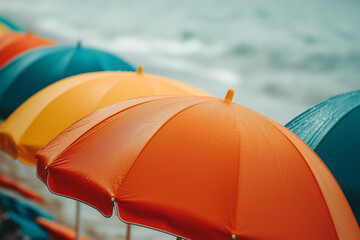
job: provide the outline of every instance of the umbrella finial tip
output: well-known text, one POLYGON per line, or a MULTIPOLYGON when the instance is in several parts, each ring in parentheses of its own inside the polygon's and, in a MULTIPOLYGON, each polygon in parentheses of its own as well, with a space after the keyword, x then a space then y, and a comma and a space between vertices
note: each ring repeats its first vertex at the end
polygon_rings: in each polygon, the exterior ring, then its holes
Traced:
POLYGON ((236 240, 236 234, 232 234, 232 240, 236 240))
POLYGON ((137 72, 140 76, 143 72, 143 65, 140 65, 138 68, 137 72))
POLYGON ((232 101, 234 94, 234 90, 233 89, 229 89, 224 99, 224 100, 228 102, 232 102, 232 101))

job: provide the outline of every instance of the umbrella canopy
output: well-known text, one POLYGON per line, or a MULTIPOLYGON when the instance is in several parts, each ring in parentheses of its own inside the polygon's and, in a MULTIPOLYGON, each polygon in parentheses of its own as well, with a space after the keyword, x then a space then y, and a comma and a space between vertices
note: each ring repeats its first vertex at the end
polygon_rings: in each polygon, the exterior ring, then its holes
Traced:
POLYGON ((0 36, 0 68, 10 61, 15 57, 24 52, 34 48, 44 46, 57 44, 52 40, 48 39, 32 34, 31 29, 26 33, 22 33, 12 32, 6 33, 0 36))
POLYGON ((11 31, 11 29, 10 29, 4 24, 0 22, 0 34, 1 34, 11 31))
POLYGON ((332 173, 341 187, 351 206, 358 222, 360 221, 360 148, 360 90, 358 90, 333 97, 320 103, 306 111, 291 121, 285 126, 296 134, 315 151, 324 162, 332 173))
POLYGON ((27 198, 40 202, 43 202, 43 200, 42 196, 36 193, 31 190, 26 188, 7 178, 0 174, 0 186, 6 188, 13 190, 27 198))
POLYGON ((37 174, 52 192, 82 201, 96 208, 105 216, 111 216, 114 205, 122 221, 157 229, 183 238, 196 240, 211 239, 224 240, 237 239, 360 239, 359 228, 344 195, 331 174, 316 154, 294 134, 280 124, 252 110, 231 102, 233 92, 229 91, 225 100, 211 97, 181 96, 163 96, 139 98, 121 102, 101 109, 80 120, 61 133, 36 155, 38 159, 37 174))
POLYGON ((123 60, 116 56, 102 51, 89 48, 83 48, 79 43, 77 47, 65 46, 55 46, 38 48, 23 54, 6 65, 0 71, 0 118, 6 118, 19 106, 27 99, 34 94, 45 87, 61 79, 78 74, 82 73, 98 71, 113 71, 117 70, 126 71, 134 71, 134 68, 123 60))
MULTIPOLYGON (((72 240, 76 239, 76 235, 75 231, 72 230, 65 226, 58 223, 42 217, 36 217, 36 222, 44 229, 49 233, 50 237, 51 240, 72 240)), ((84 240, 90 240, 90 239, 86 237, 82 237, 79 239, 84 240)))
POLYGON ((0 25, 1 25, 12 31, 24 31, 24 29, 8 19, 1 16, 0 17, 0 25))
POLYGON ((47 240, 48 236, 47 232, 42 229, 36 222, 36 217, 40 216, 48 219, 52 219, 52 216, 44 211, 28 203, 7 195, 0 192, 0 205, 2 209, 7 215, 11 221, 15 222, 22 230, 25 235, 29 237, 33 240, 47 240))
POLYGON ((10 154, 14 159, 17 158, 27 164, 36 165, 35 153, 48 143, 52 139, 71 124, 90 113, 105 106, 124 100, 143 96, 160 95, 197 95, 206 96, 208 94, 199 89, 178 81, 154 75, 146 74, 142 73, 142 67, 139 67, 138 72, 102 72, 90 73, 73 76, 58 82, 44 89, 33 96, 23 104, 5 121, 0 126, 0 148, 10 154))

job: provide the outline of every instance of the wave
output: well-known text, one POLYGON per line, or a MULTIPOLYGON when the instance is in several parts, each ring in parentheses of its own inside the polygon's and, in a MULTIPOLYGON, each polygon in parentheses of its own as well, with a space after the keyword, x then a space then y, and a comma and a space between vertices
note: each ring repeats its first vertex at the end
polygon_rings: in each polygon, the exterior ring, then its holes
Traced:
POLYGON ((165 67, 168 69, 175 71, 192 73, 190 74, 196 79, 204 79, 223 84, 233 87, 241 85, 242 80, 240 74, 228 68, 212 67, 205 65, 205 66, 188 60, 178 59, 163 57, 155 57, 152 59, 152 63, 158 66, 165 67))
POLYGON ((145 54, 161 54, 170 55, 185 56, 189 56, 197 54, 201 54, 207 56, 215 56, 220 54, 224 52, 225 46, 218 44, 207 44, 197 39, 192 38, 187 40, 175 39, 170 39, 158 38, 150 39, 142 38, 135 36, 121 36, 107 42, 113 47, 124 52, 140 53, 145 54))

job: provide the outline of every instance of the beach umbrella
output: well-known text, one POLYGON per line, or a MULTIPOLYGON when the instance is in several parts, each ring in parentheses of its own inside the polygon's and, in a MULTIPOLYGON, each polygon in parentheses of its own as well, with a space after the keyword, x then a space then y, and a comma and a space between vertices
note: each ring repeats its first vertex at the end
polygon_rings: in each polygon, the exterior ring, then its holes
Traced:
MULTIPOLYGON (((45 218, 41 217, 36 217, 36 222, 44 229, 49 233, 51 240, 74 240, 76 237, 76 232, 61 224, 45 218)), ((90 240, 89 238, 85 237, 81 237, 81 240, 90 240)))
POLYGON ((105 106, 124 100, 138 97, 156 95, 193 95, 208 96, 208 94, 201 90, 184 83, 164 77, 143 73, 143 68, 141 65, 137 72, 123 72, 119 71, 109 72, 96 72, 77 75, 68 78, 51 85, 37 93, 24 103, 9 116, 0 126, 0 149, 5 151, 14 158, 17 158, 24 163, 32 165, 36 165, 35 153, 48 143, 52 139, 71 124, 90 113, 105 106))
POLYGON ((33 34, 31 30, 26 33, 12 32, 6 33, 0 36, 0 68, 4 66, 8 62, 12 60, 13 58, 26 51, 33 49, 37 47, 53 45, 57 43, 52 40, 41 37, 33 34))
POLYGON ((40 195, 29 189, 28 189, 13 181, 0 174, 0 186, 5 188, 13 190, 25 197, 39 202, 43 202, 43 197, 40 195))
POLYGON ((348 200, 351 207, 358 222, 360 221, 360 148, 360 90, 338 95, 328 99, 314 106, 298 116, 288 123, 286 127, 292 131, 311 147, 324 162, 336 179, 348 200))
POLYGON ((12 31, 21 31, 19 32, 25 31, 24 29, 15 23, 8 19, 4 17, 0 16, 0 26, 2 26, 1 29, 6 29, 4 30, 5 32, 12 31))
POLYGON ((6 119, 18 106, 35 93, 47 86, 57 81, 67 77, 82 73, 98 71, 113 71, 117 70, 126 71, 134 71, 133 67, 120 58, 116 56, 103 51, 90 48, 83 48, 80 43, 76 46, 54 46, 38 48, 23 54, 4 66, 0 71, 0 118, 6 119))
POLYGON ((174 80, 160 76, 143 73, 143 68, 141 65, 137 72, 106 71, 81 74, 64 79, 53 84, 35 94, 24 103, 9 116, 0 126, 0 149, 8 153, 12 158, 17 159, 26 164, 32 165, 36 165, 35 153, 47 144, 48 142, 74 122, 96 110, 120 101, 138 97, 158 95, 190 95, 209 96, 206 92, 187 84, 174 80))
POLYGON ((238 239, 360 239, 360 231, 344 195, 329 171, 315 153, 293 133, 278 123, 254 111, 232 102, 233 91, 229 90, 224 100, 219 98, 198 96, 154 96, 123 101, 101 109, 83 118, 65 130, 36 154, 38 176, 47 186, 51 192, 79 200, 97 209, 105 216, 109 216, 115 211, 124 222, 156 229, 183 238, 196 240, 211 239, 221 240, 238 239))
POLYGON ((11 31, 6 25, 0 22, 0 34, 1 34, 11 31))
POLYGON ((43 210, 31 204, 16 198, 12 197, 0 192, 0 206, 2 210, 6 215, 8 219, 18 225, 21 229, 24 234, 33 240, 47 240, 48 236, 47 232, 40 227, 36 222, 36 217, 41 217, 49 219, 53 219, 51 215, 43 210))

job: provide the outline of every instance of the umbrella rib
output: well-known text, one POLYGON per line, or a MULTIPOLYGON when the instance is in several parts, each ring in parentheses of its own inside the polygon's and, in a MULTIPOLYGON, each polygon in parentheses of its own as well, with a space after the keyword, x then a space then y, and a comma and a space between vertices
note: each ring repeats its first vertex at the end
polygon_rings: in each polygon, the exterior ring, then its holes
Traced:
POLYGON ((102 71, 107 71, 107 67, 103 65, 103 63, 99 60, 98 56, 94 58, 94 59, 96 63, 99 67, 99 70, 102 71))
MULTIPOLYGON (((296 117, 288 123, 285 126, 297 135, 308 144, 311 148, 315 150, 317 148, 321 141, 317 142, 317 138, 319 138, 319 129, 324 128, 326 124, 324 123, 319 126, 317 131, 312 135, 308 137, 304 135, 302 129, 308 129, 311 124, 311 121, 306 124, 307 125, 298 124, 298 122, 303 122, 303 120, 310 117, 312 118, 316 117, 318 112, 322 109, 326 112, 329 112, 329 107, 333 106, 334 102, 340 105, 345 104, 349 98, 353 98, 357 100, 350 102, 350 109, 347 113, 339 118, 341 119, 351 111, 355 108, 359 106, 358 101, 357 101, 360 97, 360 89, 352 92, 346 93, 330 98, 315 105, 296 117)), ((330 126, 328 132, 335 126, 330 126)), ((334 115, 333 113, 327 117, 329 118, 334 115)), ((343 109, 339 109, 340 112, 343 109)))
MULTIPOLYGON (((120 84, 125 81, 129 80, 133 78, 133 76, 132 76, 122 79, 121 78, 113 83, 110 89, 116 88, 114 87, 119 84, 120 84)), ((105 92, 103 96, 102 96, 98 102, 97 106, 97 108, 102 106, 99 105, 102 104, 102 103, 104 99, 108 93, 109 92, 105 92)), ((118 100, 116 101, 118 102, 123 101, 126 99, 120 100, 122 99, 118 100)), ((109 71, 110 73, 112 72, 110 71, 109 71)), ((114 102, 113 104, 115 104, 114 102)))
MULTIPOLYGON (((58 156, 54 156, 53 159, 57 158, 66 153, 72 146, 76 144, 76 143, 82 136, 90 131, 95 127, 99 125, 103 122, 124 111, 126 111, 134 107, 147 103, 167 98, 172 98, 168 96, 166 97, 165 97, 154 99, 147 100, 146 102, 141 102, 137 104, 133 105, 119 111, 115 111, 114 113, 103 119, 94 125, 92 126, 83 133, 70 143, 70 145, 65 148, 58 156)), ((97 114, 97 111, 96 111, 91 114, 87 115, 86 118, 94 114, 97 114)), ((83 118, 73 124, 72 126, 79 123, 79 122, 83 120, 83 118)), ((59 135, 49 143, 48 144, 57 139, 57 138, 59 135)), ((130 101, 132 100, 128 100, 126 101, 130 101)), ((50 162, 49 166, 51 164, 50 162)), ((176 97, 171 97, 174 98, 176 97)))
MULTIPOLYGON (((330 127, 330 128, 325 135, 325 136, 327 135, 334 130, 337 125, 347 116, 353 112, 359 109, 360 108, 360 104, 356 106, 345 114, 339 119, 336 121, 334 125, 330 127)), ((324 139, 323 137, 322 141, 321 139, 319 143, 314 149, 314 152, 315 150, 315 153, 317 148, 324 139)))
MULTIPOLYGON (((151 141, 167 123, 177 116, 181 113, 195 106, 205 103, 213 101, 219 101, 216 98, 213 100, 210 98, 199 102, 195 103, 189 106, 182 109, 174 114, 162 124, 150 138, 141 150, 137 156, 136 156, 134 161, 125 174, 123 178, 123 182, 124 182, 129 173, 135 164, 135 163, 138 158, 144 151, 148 145, 151 141)), ((121 188, 121 184, 119 188, 119 189, 121 188)), ((193 98, 197 98, 196 96, 193 98)), ((190 98, 188 97, 187 97, 185 98, 190 98)), ((177 99, 179 98, 178 96, 177 99)), ((117 192, 116 190, 115 192, 117 192)))
POLYGON ((238 151, 237 155, 238 165, 239 163, 238 170, 237 192, 236 199, 235 214, 234 218, 235 216, 234 224, 235 222, 234 229, 236 233, 236 226, 238 226, 238 219, 239 201, 238 197, 239 197, 241 183, 240 185, 241 174, 242 164, 241 165, 240 152, 241 140, 240 133, 239 122, 233 110, 232 112, 236 122, 236 128, 238 135, 238 146, 239 146, 237 150, 238 151))
POLYGON ((154 90, 155 92, 159 92, 157 87, 156 87, 152 81, 152 79, 150 78, 145 77, 147 76, 143 76, 151 86, 154 90))
MULTIPOLYGON (((331 213, 329 209, 329 207, 322 190, 319 185, 316 177, 311 168, 305 159, 306 159, 302 153, 296 145, 289 138, 291 145, 293 145, 295 149, 302 157, 303 158, 306 165, 310 172, 316 183, 315 185, 316 185, 320 192, 324 202, 326 206, 326 209, 328 213, 331 218, 331 222, 333 226, 338 238, 339 238, 336 226, 331 213)), ((288 138, 286 134, 278 127, 276 128, 284 137, 288 138)), ((317 158, 327 170, 328 171, 330 172, 327 168, 326 166, 316 154, 316 156, 317 158)), ((266 118, 264 118, 265 120, 271 124, 273 124, 273 122, 266 118)), ((333 180, 336 181, 334 177, 331 175, 333 180)), ((282 124, 281 127, 283 127, 282 124)), ((276 124, 275 126, 277 126, 276 124)))
MULTIPOLYGON (((331 122, 331 118, 334 114, 334 112, 328 110, 329 106, 330 105, 327 105, 325 101, 321 103, 320 103, 323 110, 324 111, 328 112, 329 116, 328 114, 326 121, 323 121, 321 125, 317 128, 314 134, 310 136, 310 138, 306 142, 311 148, 315 150, 322 140, 327 134, 329 130, 333 128, 332 124, 335 125, 336 123, 331 122), (326 129, 327 127, 329 129, 325 132, 323 129, 327 130, 326 129)), ((316 117, 316 113, 321 108, 317 107, 319 108, 313 108, 311 112, 315 114, 311 115, 309 116, 311 117, 316 117)), ((341 109, 337 109, 336 113, 340 111, 341 111, 341 109)), ((309 125, 311 125, 311 122, 309 122, 309 125)))
MULTIPOLYGON (((24 68, 20 70, 19 71, 20 74, 16 75, 15 80, 9 83, 0 93, 0 102, 4 96, 4 93, 6 93, 6 91, 16 83, 21 75, 34 64, 38 62, 48 56, 46 55, 44 55, 40 57, 36 59, 36 60, 32 62, 24 68)), ((26 53, 27 52, 23 53, 26 54, 26 53)), ((22 59, 18 60, 21 61, 21 60, 22 59)), ((4 67, 6 67, 5 65, 4 67)))
MULTIPOLYGON (((103 57, 105 56, 108 58, 116 58, 116 62, 120 62, 118 69, 120 69, 117 71, 126 72, 132 72, 136 70, 128 63, 123 59, 116 55, 111 54, 107 52, 103 52, 103 57), (127 68, 126 69, 122 70, 123 68, 127 68)), ((100 61, 99 56, 96 56, 94 59, 97 64, 100 68, 99 71, 110 71, 112 70, 111 66, 109 69, 108 67, 105 63, 105 62, 100 61)))
MULTIPOLYGON (((302 134, 300 126, 296 126, 298 125, 297 122, 300 121, 305 118, 308 118, 314 115, 314 112, 317 109, 323 108, 325 106, 322 101, 322 103, 318 104, 307 110, 285 125, 285 126, 297 135, 302 139, 310 146, 313 148, 313 144, 314 140, 313 141, 314 136, 310 136, 309 139, 306 139, 306 136, 301 136, 302 134), (300 130, 299 132, 296 130, 300 130)), ((309 125, 312 126, 310 122, 308 122, 306 126, 307 129, 309 125)), ((323 123, 319 128, 323 126, 325 124, 323 123)))
MULTIPOLYGON (((71 67, 71 63, 75 56, 78 50, 79 49, 75 48, 68 54, 71 56, 69 56, 66 64, 63 71, 62 72, 62 77, 59 79, 63 79, 65 75, 66 76, 69 76, 70 74, 69 74, 67 73, 70 67, 71 67)), ((72 73, 71 76, 72 75, 73 75, 72 73)))
MULTIPOLYGON (((38 116, 48 109, 54 101, 70 91, 75 87, 81 87, 82 84, 85 84, 89 82, 90 81, 84 81, 71 86, 71 88, 67 88, 60 92, 58 92, 56 96, 50 96, 52 97, 51 101, 47 104, 37 113, 35 117, 28 122, 28 126, 24 130, 16 143, 17 147, 21 146, 21 143, 28 131, 30 129, 37 119, 37 115, 38 116)), ((66 81, 68 81, 65 79, 63 80, 58 81, 52 84, 54 85, 54 86, 61 82, 66 81)), ((107 77, 105 76, 97 78, 96 78, 89 80, 92 81, 99 79, 107 77)), ((33 95, 33 96, 28 99, 30 99, 34 97, 36 95, 33 95)), ((45 88, 50 88, 53 86, 49 86, 45 88)))

